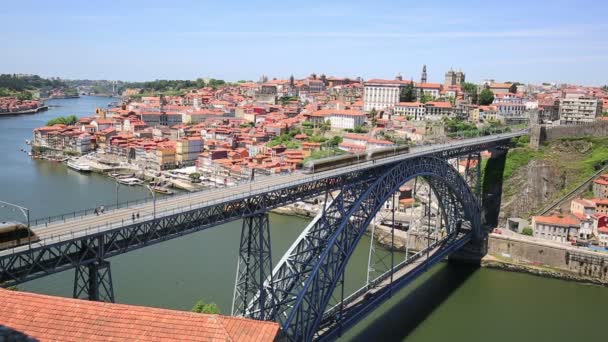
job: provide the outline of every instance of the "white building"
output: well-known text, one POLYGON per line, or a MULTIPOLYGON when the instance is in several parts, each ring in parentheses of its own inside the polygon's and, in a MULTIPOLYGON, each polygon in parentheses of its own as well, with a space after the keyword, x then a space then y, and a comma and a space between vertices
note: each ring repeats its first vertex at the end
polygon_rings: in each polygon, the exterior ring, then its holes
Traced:
POLYGON ((372 79, 364 83, 364 111, 370 111, 373 109, 378 110, 382 110, 393 106, 399 102, 401 89, 412 82, 410 81, 403 81, 398 75, 398 78, 394 80, 372 79))
POLYGON ((393 112, 398 115, 409 117, 413 120, 421 120, 424 118, 425 110, 424 104, 420 102, 398 102, 394 107, 393 112))
POLYGON ((365 122, 366 114, 360 111, 355 110, 335 109, 326 109, 313 112, 310 116, 311 121, 321 123, 329 121, 332 129, 336 130, 349 129, 353 129, 357 126, 362 126, 365 122))
POLYGON ((583 96, 569 96, 569 95, 564 98, 560 99, 559 108, 559 118, 561 124, 573 124, 594 122, 598 116, 600 116, 602 112, 602 101, 597 99, 583 96))
POLYGON ((568 215, 554 216, 534 216, 532 220, 533 236, 538 238, 560 242, 565 243, 571 239, 579 236, 580 222, 576 217, 568 215))

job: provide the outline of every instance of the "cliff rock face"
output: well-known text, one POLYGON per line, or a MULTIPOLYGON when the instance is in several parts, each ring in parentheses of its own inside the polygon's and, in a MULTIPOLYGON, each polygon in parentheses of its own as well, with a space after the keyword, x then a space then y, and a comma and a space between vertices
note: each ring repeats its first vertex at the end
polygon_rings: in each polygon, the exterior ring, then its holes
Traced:
POLYGON ((565 188, 565 176, 562 170, 542 160, 532 160, 529 164, 523 167, 514 174, 510 179, 505 182, 503 192, 503 200, 500 217, 500 221, 503 222, 510 217, 525 217, 539 210, 543 207, 556 195, 565 188))
POLYGON ((588 141, 574 141, 564 140, 554 142, 543 148, 543 151, 536 156, 525 165, 514 171, 510 178, 504 180, 502 202, 500 216, 500 223, 504 224, 509 217, 527 218, 561 197, 569 190, 582 183, 586 178, 583 174, 584 160, 589 157, 595 145, 588 141))

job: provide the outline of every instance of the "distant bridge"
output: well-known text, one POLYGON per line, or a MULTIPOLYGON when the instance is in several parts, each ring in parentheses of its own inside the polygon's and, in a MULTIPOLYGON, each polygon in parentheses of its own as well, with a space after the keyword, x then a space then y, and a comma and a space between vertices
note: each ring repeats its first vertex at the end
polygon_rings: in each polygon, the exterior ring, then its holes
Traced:
POLYGON ((95 300, 115 301, 108 258, 140 248, 236 220, 243 220, 233 308, 233 314, 280 322, 285 337, 293 341, 333 338, 355 323, 381 303, 396 289, 406 284, 433 264, 465 246, 473 253, 484 244, 485 234, 482 225, 480 152, 488 150, 495 151, 492 158, 501 158, 504 166, 504 153, 512 139, 529 133, 521 131, 414 148, 408 153, 310 175, 299 173, 275 176, 247 184, 166 198, 157 202, 147 202, 128 208, 119 208, 100 215, 89 214, 38 223, 32 227, 41 240, 30 244, 0 251, 0 283, 4 288, 75 267, 74 297, 95 300), (390 270, 369 282, 365 287, 349 297, 344 297, 344 270, 350 257, 374 216, 404 183, 417 177, 424 177, 440 205, 443 229, 442 237, 411 258, 399 263, 392 263, 390 270), (323 208, 273 269, 271 258, 268 210, 320 195, 326 198, 323 208), (447 161, 453 158, 477 159, 475 169, 467 170, 464 177, 447 161), (335 304, 332 299, 340 287, 342 294, 335 304), (131 219, 134 212, 140 213, 140 219, 131 219), (470 174, 477 180, 473 184, 468 180, 470 174))

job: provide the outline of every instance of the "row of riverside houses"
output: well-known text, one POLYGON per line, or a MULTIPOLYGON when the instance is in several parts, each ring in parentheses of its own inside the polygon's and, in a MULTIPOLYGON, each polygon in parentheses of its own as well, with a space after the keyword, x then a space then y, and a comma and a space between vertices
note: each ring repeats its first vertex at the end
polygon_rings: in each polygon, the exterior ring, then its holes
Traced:
MULTIPOLYGON (((186 166, 197 166, 202 172, 231 175, 246 175, 254 168, 264 172, 290 172, 299 167, 305 159, 322 150, 359 151, 405 143, 415 143, 433 139, 442 134, 442 118, 458 118, 469 121, 480 127, 488 120, 507 121, 507 117, 518 118, 525 117, 530 109, 545 110, 542 104, 563 97, 570 92, 583 90, 587 96, 602 97, 607 95, 596 88, 555 87, 527 86, 515 93, 510 93, 512 85, 493 82, 484 85, 495 93, 494 104, 487 106, 473 105, 458 82, 464 81, 464 73, 446 73, 446 84, 420 82, 404 81, 400 76, 395 80, 373 79, 365 82, 360 79, 331 77, 311 75, 302 79, 269 79, 265 76, 258 82, 245 82, 214 88, 190 89, 184 96, 146 96, 139 98, 126 98, 121 106, 98 111, 93 116, 80 118, 76 125, 43 127, 34 130, 33 146, 47 151, 83 154, 98 150, 120 162, 126 162, 142 169, 163 170, 186 166), (400 93, 407 85, 413 85, 417 98, 415 102, 400 102, 400 93), (422 104, 420 96, 433 99, 422 104)), ((139 89, 127 89, 124 94, 137 94, 139 89)))
POLYGON ((35 110, 43 105, 41 101, 35 100, 20 100, 15 97, 0 97, 0 114, 5 114, 21 112, 26 111, 30 111, 35 110))

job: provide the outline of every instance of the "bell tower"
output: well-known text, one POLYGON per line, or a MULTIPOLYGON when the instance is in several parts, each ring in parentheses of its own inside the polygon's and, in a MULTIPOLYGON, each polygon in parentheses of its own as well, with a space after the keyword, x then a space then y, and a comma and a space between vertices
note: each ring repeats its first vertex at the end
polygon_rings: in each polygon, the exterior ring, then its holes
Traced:
POLYGON ((421 77, 421 83, 427 83, 427 74, 426 65, 423 65, 423 67, 421 77))

